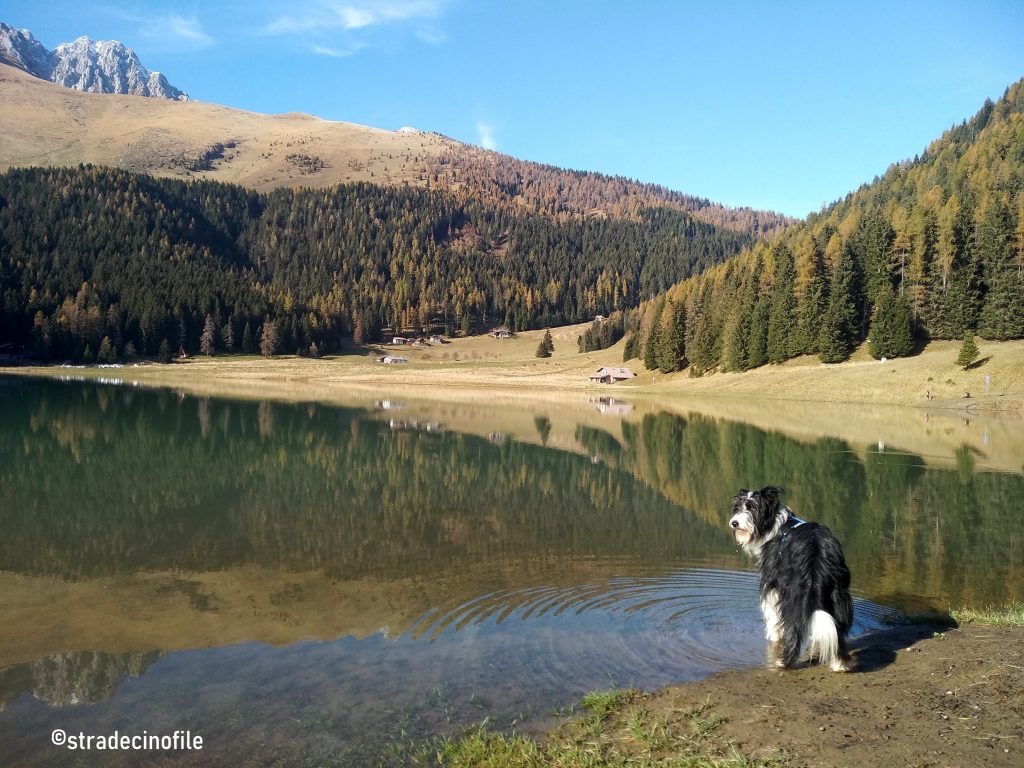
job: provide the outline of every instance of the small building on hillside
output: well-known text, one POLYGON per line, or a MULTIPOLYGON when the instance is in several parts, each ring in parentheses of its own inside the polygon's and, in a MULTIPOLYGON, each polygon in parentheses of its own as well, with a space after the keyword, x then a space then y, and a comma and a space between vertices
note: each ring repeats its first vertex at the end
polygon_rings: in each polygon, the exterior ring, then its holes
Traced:
POLYGON ((594 373, 590 374, 588 378, 592 381, 597 381, 604 384, 613 384, 622 381, 635 378, 635 374, 628 368, 620 367, 603 367, 594 373))
POLYGON ((408 363, 408 359, 403 356, 389 355, 385 355, 382 357, 378 358, 378 362, 386 364, 403 364, 408 363))
POLYGON ((506 327, 502 326, 503 327, 498 327, 491 330, 489 335, 496 339, 507 339, 512 337, 513 335, 512 331, 506 327))
POLYGON ((396 336, 392 338, 391 345, 402 346, 410 344, 412 340, 407 337, 396 336))

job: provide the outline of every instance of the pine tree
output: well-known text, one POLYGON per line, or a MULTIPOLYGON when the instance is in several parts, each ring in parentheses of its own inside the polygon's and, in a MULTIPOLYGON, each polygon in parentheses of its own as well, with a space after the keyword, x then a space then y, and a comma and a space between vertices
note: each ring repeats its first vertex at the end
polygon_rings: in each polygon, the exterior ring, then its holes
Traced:
POLYGON ((721 359, 723 370, 730 371, 743 371, 750 367, 748 359, 748 346, 752 331, 753 317, 752 313, 757 302, 757 291, 760 278, 761 264, 759 256, 752 272, 745 277, 739 289, 733 298, 723 333, 721 359))
POLYGON ((356 317, 353 333, 353 344, 358 347, 365 345, 366 341, 366 336, 365 323, 361 312, 356 317))
POLYGON ((819 338, 819 358, 826 363, 836 363, 845 360, 853 350, 857 342, 858 318, 857 304, 858 288, 857 273, 850 248, 843 248, 836 265, 831 285, 828 306, 823 318, 819 338))
POLYGON ((723 371, 738 372, 746 369, 746 338, 744 331, 743 314, 735 304, 728 316, 723 329, 721 362, 723 371))
POLYGON ((170 342, 165 336, 160 343, 158 353, 158 360, 162 363, 170 363, 173 359, 173 354, 170 342))
POLYGON ((97 356, 97 362, 109 364, 116 362, 117 354, 114 345, 109 336, 104 336, 101 343, 97 356))
POLYGON ((767 341, 767 335, 770 313, 770 300, 763 294, 757 301, 751 316, 750 331, 747 342, 746 361, 748 368, 758 368, 768 362, 767 341))
POLYGON ((627 362, 637 357, 640 338, 640 331, 634 331, 627 339, 624 346, 623 357, 623 362, 627 362))
POLYGON ((848 246, 856 261, 863 265, 864 275, 864 288, 868 302, 875 302, 880 291, 887 287, 891 289, 893 285, 893 264, 892 247, 895 234, 892 227, 882 211, 872 208, 865 212, 860 221, 857 231, 848 246))
POLYGON ((955 196, 951 196, 939 217, 939 278, 938 283, 941 287, 937 294, 936 327, 931 334, 941 338, 961 338, 965 332, 976 328, 982 299, 982 268, 978 258, 977 233, 972 224, 973 210, 969 200, 959 201, 955 196))
POLYGON ((790 334, 787 350, 790 357, 805 354, 816 354, 819 350, 819 334, 821 319, 827 308, 828 304, 825 281, 823 275, 819 275, 817 279, 808 286, 807 292, 800 302, 797 311, 797 324, 790 334))
POLYGON ((216 327, 214 319, 211 314, 207 314, 205 318, 204 327, 200 339, 200 352, 205 355, 212 356, 215 351, 216 327))
POLYGON ((930 199, 926 198, 925 205, 921 205, 914 209, 910 222, 912 246, 906 277, 906 289, 904 294, 911 309, 913 321, 918 326, 927 326, 930 319, 927 313, 927 298, 934 289, 931 283, 932 266, 936 258, 937 226, 936 213, 928 205, 930 199))
POLYGON ((309 357, 316 359, 320 357, 320 352, 319 348, 315 342, 312 342, 309 347, 308 350, 309 357))
POLYGON ((792 259, 786 254, 779 255, 776 268, 766 336, 767 360, 772 363, 780 363, 789 358, 790 334, 793 323, 793 313, 796 302, 793 291, 794 276, 792 259))
POLYGON ((554 350, 553 340, 549 328, 544 335, 536 350, 535 356, 539 358, 550 358, 554 350))
POLYGON ((686 340, 686 349, 688 357, 690 375, 694 377, 701 376, 715 365, 717 361, 715 350, 715 338, 710 328, 707 313, 699 303, 694 305, 693 309, 689 316, 686 340))
POLYGON ((234 321, 234 317, 230 316, 221 329, 222 345, 224 350, 229 354, 233 352, 235 348, 234 329, 233 330, 234 321))
POLYGON ((905 297, 894 295, 892 288, 884 288, 879 294, 872 316, 868 346, 870 354, 877 359, 884 357, 890 358, 910 356, 913 352, 914 347, 912 321, 910 307, 905 297))
POLYGON ((250 322, 246 321, 243 332, 242 339, 242 351, 246 354, 254 354, 256 351, 256 346, 254 337, 250 322))
POLYGON ((663 373, 670 373, 681 369, 685 364, 685 305, 676 307, 673 302, 668 302, 663 315, 663 323, 658 336, 656 354, 657 368, 663 373))
POLYGON ((974 334, 968 330, 964 335, 962 344, 955 364, 962 367, 966 370, 978 357, 980 353, 979 349, 974 339, 974 334))
POLYGON ((274 320, 265 319, 262 328, 260 342, 260 352, 263 356, 268 357, 272 356, 277 352, 279 340, 277 324, 274 320))
POLYGON ((658 367, 658 350, 660 345, 661 321, 661 317, 664 306, 665 298, 663 296, 655 301, 653 308, 653 314, 643 352, 643 362, 646 369, 653 370, 658 367))
POLYGON ((1000 197, 996 196, 984 210, 984 216, 977 229, 976 246, 979 259, 983 266, 984 282, 987 289, 981 308, 978 321, 978 332, 983 338, 1003 340, 1024 337, 1024 283, 1021 278, 1021 272, 1014 256, 1013 229, 1009 208, 1000 197))

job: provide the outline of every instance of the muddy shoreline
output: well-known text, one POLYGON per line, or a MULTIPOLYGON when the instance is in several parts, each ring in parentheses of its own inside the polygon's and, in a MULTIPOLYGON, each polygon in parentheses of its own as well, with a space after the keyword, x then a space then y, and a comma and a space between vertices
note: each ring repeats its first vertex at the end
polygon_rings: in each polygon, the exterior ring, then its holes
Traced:
POLYGON ((728 672, 640 697, 616 711, 605 732, 610 740, 629 739, 626 724, 639 713, 664 719, 669 728, 687 728, 686 716, 700 706, 721 721, 715 735, 722 749, 736 748, 744 756, 808 768, 826 766, 1020 766, 1024 763, 1024 627, 993 627, 969 624, 959 627, 937 625, 896 627, 859 637, 852 643, 859 669, 852 674, 834 674, 816 666, 786 671, 766 667, 728 672))

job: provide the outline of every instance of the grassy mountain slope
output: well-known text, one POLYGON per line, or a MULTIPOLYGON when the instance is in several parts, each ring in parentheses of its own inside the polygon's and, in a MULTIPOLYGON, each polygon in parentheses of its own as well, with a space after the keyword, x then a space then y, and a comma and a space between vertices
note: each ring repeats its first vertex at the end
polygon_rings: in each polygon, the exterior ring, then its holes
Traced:
POLYGON ((297 114, 263 115, 201 102, 176 103, 138 97, 83 93, 47 83, 10 66, 0 65, 0 170, 21 166, 97 164, 165 177, 207 179, 238 184, 261 192, 283 187, 326 187, 349 181, 440 188, 490 201, 512 202, 525 209, 563 218, 571 215, 634 217, 644 208, 663 206, 693 214, 696 218, 717 226, 758 236, 776 231, 792 221, 776 213, 721 206, 705 199, 618 177, 571 171, 525 161, 461 143, 433 133, 384 130, 297 114))

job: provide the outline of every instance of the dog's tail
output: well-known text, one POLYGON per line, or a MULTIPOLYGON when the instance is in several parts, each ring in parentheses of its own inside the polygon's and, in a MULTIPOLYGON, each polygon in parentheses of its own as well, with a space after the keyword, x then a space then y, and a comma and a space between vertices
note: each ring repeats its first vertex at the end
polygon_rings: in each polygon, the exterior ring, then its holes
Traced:
POLYGON ((845 645, 840 636, 840 631, 834 619, 827 611, 817 610, 813 613, 810 623, 810 630, 809 655, 818 659, 819 663, 826 664, 834 671, 846 671, 850 668, 848 655, 845 649, 845 645))

